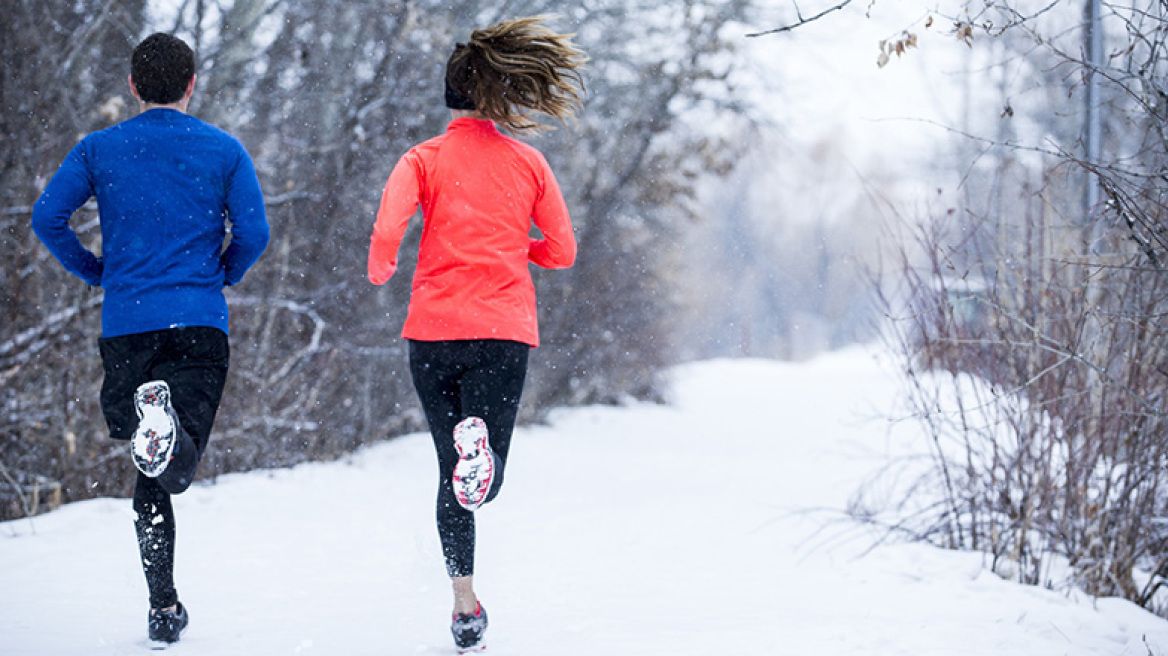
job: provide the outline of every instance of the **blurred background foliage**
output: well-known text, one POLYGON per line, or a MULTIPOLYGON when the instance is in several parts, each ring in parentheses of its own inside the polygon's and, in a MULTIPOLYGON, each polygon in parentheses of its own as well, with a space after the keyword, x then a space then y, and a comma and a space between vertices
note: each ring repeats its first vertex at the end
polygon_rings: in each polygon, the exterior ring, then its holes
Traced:
MULTIPOLYGON (((732 202, 711 213, 701 198, 726 184, 758 134, 757 113, 735 91, 743 32, 753 7, 745 0, 689 0, 675 3, 625 2, 302 0, 184 0, 162 6, 143 0, 14 0, 4 4, 0 35, 0 519, 35 513, 70 500, 127 493, 132 480, 122 444, 109 441, 97 403, 102 374, 95 341, 99 337, 101 294, 65 273, 28 229, 30 207, 69 149, 84 135, 131 117, 139 110, 126 85, 130 51, 151 31, 174 32, 195 47, 200 63, 191 113, 239 136, 256 161, 274 235, 268 251, 242 284, 227 291, 231 311, 232 371, 202 476, 337 457, 367 443, 426 428, 409 380, 401 330, 421 221, 407 233, 400 273, 382 288, 365 281, 367 243, 382 186, 396 159, 413 144, 443 131, 450 116, 443 106, 441 77, 449 50, 472 29, 508 17, 554 12, 553 28, 573 33, 592 59, 585 74, 588 101, 578 123, 535 137, 565 189, 580 244, 578 264, 567 271, 536 272, 543 345, 534 351, 521 421, 538 421, 552 406, 662 398, 662 369, 680 359, 730 354, 790 355, 787 318, 765 303, 735 302, 771 312, 745 341, 720 337, 745 330, 722 302, 729 286, 773 296, 784 281, 734 270, 777 261, 741 221, 722 224, 732 202), (721 251, 694 253, 694 238, 710 230, 722 235, 721 251), (690 275, 694 269, 742 278, 729 280, 690 275)), ((97 208, 92 202, 75 215, 73 225, 89 248, 101 249, 97 208)), ((842 338, 864 332, 858 319, 842 338)))

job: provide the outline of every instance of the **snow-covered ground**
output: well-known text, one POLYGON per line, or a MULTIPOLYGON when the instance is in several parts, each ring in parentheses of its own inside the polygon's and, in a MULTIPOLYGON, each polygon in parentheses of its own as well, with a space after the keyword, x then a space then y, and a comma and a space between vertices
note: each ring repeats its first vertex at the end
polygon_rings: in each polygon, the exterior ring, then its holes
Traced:
MULTIPOLYGON (((674 404, 560 410, 548 425, 517 430, 504 493, 480 514, 477 587, 491 617, 488 654, 595 656, 767 655, 1168 654, 1168 623, 1122 600, 1095 600, 1005 582, 986 570, 981 557, 914 544, 874 544, 876 534, 844 519, 843 508, 860 483, 914 439, 906 423, 892 431, 878 417, 891 407, 896 385, 868 351, 857 349, 798 364, 748 360, 696 363, 675 370, 674 404)), ((177 655, 336 655, 453 654, 448 629, 450 599, 432 519, 435 465, 428 436, 415 434, 362 451, 344 461, 232 476, 199 485, 176 500, 179 525, 177 584, 193 620, 182 641, 168 650, 177 655)), ((146 598, 127 499, 104 499, 74 504, 42 517, 0 524, 0 656, 136 655, 145 651, 146 598)))

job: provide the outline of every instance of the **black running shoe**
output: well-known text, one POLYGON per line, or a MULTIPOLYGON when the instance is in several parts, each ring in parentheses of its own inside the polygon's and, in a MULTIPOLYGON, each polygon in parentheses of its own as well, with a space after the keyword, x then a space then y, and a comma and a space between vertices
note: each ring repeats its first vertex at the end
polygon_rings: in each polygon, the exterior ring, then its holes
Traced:
POLYGON ((174 610, 151 610, 148 616, 148 633, 149 639, 156 642, 169 643, 177 642, 190 621, 186 608, 179 602, 174 610))
POLYGON ((459 654, 482 651, 486 648, 484 637, 488 624, 487 614, 480 602, 473 614, 454 614, 451 629, 457 650, 459 654))

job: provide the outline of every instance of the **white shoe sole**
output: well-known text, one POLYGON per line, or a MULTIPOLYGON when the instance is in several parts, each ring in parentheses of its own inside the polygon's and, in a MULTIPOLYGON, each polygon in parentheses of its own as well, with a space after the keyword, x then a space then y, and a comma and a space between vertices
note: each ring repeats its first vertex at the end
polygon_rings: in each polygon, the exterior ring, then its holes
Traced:
POLYGON ((139 387, 135 395, 135 405, 140 418, 132 440, 131 450, 135 466, 147 477, 156 478, 163 473, 169 463, 176 441, 176 427, 169 409, 169 388, 164 381, 152 381, 139 387), (143 402, 143 397, 151 392, 154 394, 153 399, 160 399, 143 402))
POLYGON ((494 458, 490 448, 487 427, 481 418, 469 417, 458 424, 454 430, 455 448, 459 455, 459 460, 454 469, 452 484, 456 498, 462 507, 471 511, 477 510, 484 502, 490 490, 495 468, 494 458))

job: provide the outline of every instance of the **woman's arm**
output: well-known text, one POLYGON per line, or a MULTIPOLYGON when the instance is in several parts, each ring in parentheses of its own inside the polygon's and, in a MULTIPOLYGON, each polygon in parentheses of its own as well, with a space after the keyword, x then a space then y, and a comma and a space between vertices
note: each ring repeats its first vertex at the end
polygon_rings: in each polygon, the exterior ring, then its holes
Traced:
POLYGON ((577 245, 567 208, 560 188, 551 169, 541 156, 540 160, 543 165, 543 190, 533 210, 533 221, 543 234, 543 239, 533 239, 529 246, 528 260, 539 266, 550 269, 567 268, 574 264, 577 251, 577 245))
POLYGON ((416 211, 419 201, 420 186, 417 160, 411 151, 400 159, 391 173, 384 188, 371 239, 368 261, 368 277, 371 283, 380 285, 389 280, 396 271, 398 250, 410 219, 416 211))

